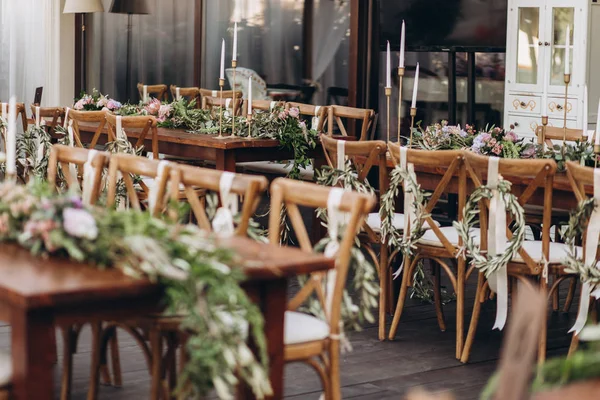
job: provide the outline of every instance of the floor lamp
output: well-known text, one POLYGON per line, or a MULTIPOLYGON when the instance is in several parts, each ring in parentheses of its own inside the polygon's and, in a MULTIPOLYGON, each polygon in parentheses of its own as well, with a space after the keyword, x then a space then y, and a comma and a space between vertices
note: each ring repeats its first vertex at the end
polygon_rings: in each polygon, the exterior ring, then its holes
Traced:
MULTIPOLYGON (((82 91, 86 90, 87 77, 86 74, 87 68, 86 45, 86 32, 85 13, 104 12, 104 8, 101 0, 66 0, 63 13, 67 14, 72 13, 81 15, 81 30, 80 34, 81 46, 80 50, 81 54, 81 63, 76 67, 80 69, 80 87, 82 91)), ((79 95, 79 92, 74 95, 79 95)))
POLYGON ((146 0, 113 0, 109 13, 120 13, 128 15, 127 30, 127 39, 126 62, 126 97, 127 101, 131 101, 131 53, 132 31, 132 17, 134 14, 138 15, 149 14, 149 9, 146 0))

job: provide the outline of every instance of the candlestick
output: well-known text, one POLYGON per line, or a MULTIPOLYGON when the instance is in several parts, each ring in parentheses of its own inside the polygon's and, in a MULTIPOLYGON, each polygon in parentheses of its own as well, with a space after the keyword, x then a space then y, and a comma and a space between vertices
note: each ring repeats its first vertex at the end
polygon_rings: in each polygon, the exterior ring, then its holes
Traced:
POLYGON ((566 75, 570 75, 570 25, 567 26, 566 37, 565 58, 565 65, 564 74, 566 75))
POLYGON ((411 107, 410 111, 411 121, 410 134, 409 147, 412 147, 413 137, 414 120, 416 116, 416 111, 417 111, 416 107, 411 107))
POLYGON ((399 87, 398 92, 399 92, 398 101, 398 137, 397 135, 398 145, 402 144, 401 143, 401 126, 402 116, 401 112, 402 106, 402 99, 403 79, 405 71, 405 69, 403 66, 398 68, 399 83, 399 87))
POLYGON ((546 116, 548 115, 547 110, 548 110, 547 99, 547 95, 548 94, 544 93, 542 99, 542 116, 546 116))
POLYGON ((392 90, 391 87, 385 87, 385 92, 387 103, 387 142, 391 141, 390 140, 390 99, 392 90))
POLYGON ((6 142, 6 178, 11 180, 16 178, 16 119, 17 115, 16 108, 16 100, 14 96, 12 96, 9 101, 8 114, 8 126, 6 142))
POLYGON ((538 144, 542 145, 544 148, 545 151, 545 143, 546 131, 548 123, 548 116, 542 116, 542 132, 540 137, 538 137, 538 144))
MULTIPOLYGON (((233 59, 232 58, 233 79, 232 92, 233 100, 232 98, 233 104, 232 129, 232 136, 235 136, 235 126, 236 106, 236 102, 237 104, 236 97, 236 76, 237 60, 233 59)), ((238 45, 234 42, 234 46, 238 45)), ((235 53, 235 47, 234 48, 234 55, 235 53)))
POLYGON ((412 108, 416 108, 416 103, 418 90, 419 70, 420 68, 419 63, 417 63, 414 81, 413 92, 411 107, 412 108))
POLYGON ((225 77, 224 69, 225 63, 225 42, 223 38, 222 41, 221 53, 220 66, 220 77, 219 79, 224 81, 225 77))
POLYGON ((567 113, 568 93, 568 89, 571 79, 571 75, 569 74, 565 74, 564 77, 565 89, 564 104, 563 125, 563 154, 564 152, 564 148, 566 144, 567 119, 567 113))
MULTIPOLYGON (((251 112, 249 112, 247 115, 248 130, 248 134, 247 139, 251 139, 251 128, 252 118, 253 116, 251 112)), ((251 111, 251 109, 249 110, 251 111)))
POLYGON ((405 23, 403 19, 402 23, 401 34, 400 49, 399 64, 399 68, 400 68, 404 69, 405 65, 405 53, 404 55, 405 47, 405 23))
POLYGON ((388 40, 387 44, 386 63, 386 88, 391 88, 391 61, 390 44, 388 40))
POLYGON ((233 44, 233 50, 232 61, 237 61, 237 22, 235 22, 234 25, 233 44))
POLYGON ((220 97, 219 118, 219 134, 217 138, 218 139, 223 139, 224 137, 222 134, 223 111, 223 88, 225 83, 224 79, 219 79, 220 93, 220 97))

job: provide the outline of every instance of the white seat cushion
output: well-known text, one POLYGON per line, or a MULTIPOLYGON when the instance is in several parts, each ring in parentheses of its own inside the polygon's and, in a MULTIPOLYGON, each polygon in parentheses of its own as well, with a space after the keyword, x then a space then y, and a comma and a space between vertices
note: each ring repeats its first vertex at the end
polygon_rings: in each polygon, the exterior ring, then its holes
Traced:
MULTIPOLYGON (((367 225, 376 232, 380 231, 381 227, 381 218, 379 213, 369 213, 367 220, 367 225)), ((404 214, 400 213, 394 213, 392 224, 397 229, 404 229, 404 214)), ((429 229, 429 224, 425 221, 423 225, 425 229, 429 229)), ((436 221, 434 221, 438 227, 440 224, 436 221)))
POLYGON ((329 336, 330 330, 329 326, 326 322, 308 314, 292 311, 286 311, 284 319, 284 344, 289 345, 303 343, 325 339, 329 336))
MULTIPOLYGON (((556 264, 563 263, 567 257, 568 251, 568 246, 563 243, 550 242, 549 263, 556 264)), ((539 263, 543 262, 542 251, 542 241, 524 241, 522 247, 535 262, 539 263)), ((513 259, 514 262, 524 262, 524 261, 520 254, 517 254, 513 259)), ((582 252, 582 248, 577 245, 576 250, 578 256, 581 256, 582 252)))
MULTIPOLYGON (((287 165, 287 163, 277 162, 262 161, 258 162, 247 162, 237 163, 236 165, 244 168, 249 171, 272 175, 277 175, 286 176, 292 168, 292 165, 287 165)), ((314 177, 314 170, 312 165, 310 165, 305 169, 301 168, 300 170, 301 180, 312 181, 314 177)))
MULTIPOLYGON (((423 236, 419 239, 418 243, 426 245, 439 247, 443 247, 442 243, 436 235, 433 230, 427 230, 423 236)), ((458 234, 456 230, 453 226, 449 226, 445 227, 441 227, 440 230, 451 244, 458 247, 459 238, 458 234)), ((477 228, 472 228, 471 231, 474 238, 475 244, 479 244, 480 230, 477 228)))
POLYGON ((0 351, 0 387, 4 387, 10 384, 12 381, 13 372, 11 355, 0 351))

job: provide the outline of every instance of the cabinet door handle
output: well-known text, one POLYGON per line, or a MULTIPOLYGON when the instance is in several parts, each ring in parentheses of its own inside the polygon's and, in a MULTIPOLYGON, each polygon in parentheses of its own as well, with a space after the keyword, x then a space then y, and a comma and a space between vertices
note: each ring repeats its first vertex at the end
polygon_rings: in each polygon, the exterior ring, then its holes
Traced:
POLYGON ((518 121, 517 123, 516 121, 513 125, 515 126, 513 127, 518 127, 519 125, 518 121))
POLYGON ((550 43, 549 42, 545 42, 545 46, 550 46, 550 43))
POLYGON ((526 108, 527 104, 525 102, 521 102, 520 104, 522 108, 526 108))
POLYGON ((563 106, 559 104, 558 103, 556 107, 558 110, 562 110, 563 108, 563 106))
POLYGON ((543 46, 544 45, 543 42, 539 41, 538 44, 538 46, 543 46))

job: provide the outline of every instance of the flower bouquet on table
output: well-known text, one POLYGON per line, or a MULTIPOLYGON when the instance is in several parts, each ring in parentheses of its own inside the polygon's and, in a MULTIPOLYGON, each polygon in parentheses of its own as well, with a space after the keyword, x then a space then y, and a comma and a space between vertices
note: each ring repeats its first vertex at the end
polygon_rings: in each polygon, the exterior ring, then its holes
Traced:
POLYGON ((516 133, 512 131, 507 131, 499 127, 492 127, 491 129, 481 132, 474 138, 471 146, 471 150, 478 154, 482 155, 516 159, 517 158, 531 158, 535 157, 536 151, 535 146, 531 143, 525 143, 523 139, 518 137, 516 133))
POLYGON ((464 128, 459 125, 454 126, 448 124, 448 121, 442 120, 441 122, 428 126, 424 129, 419 124, 413 130, 413 140, 416 147, 426 150, 454 150, 468 148, 472 146, 473 140, 477 133, 474 126, 466 124, 464 128))
POLYGON ((80 97, 75 99, 74 109, 80 111, 100 111, 104 110, 113 111, 119 110, 123 105, 119 102, 110 98, 106 95, 101 94, 97 89, 93 89, 92 94, 81 93, 80 97))
POLYGON ((542 145, 536 145, 536 157, 539 158, 553 159, 557 164, 558 171, 565 171, 566 167, 566 161, 571 161, 578 162, 583 166, 595 167, 595 156, 593 148, 593 144, 585 140, 581 141, 578 140, 573 143, 568 143, 563 147, 562 145, 556 144, 551 147, 542 145))

